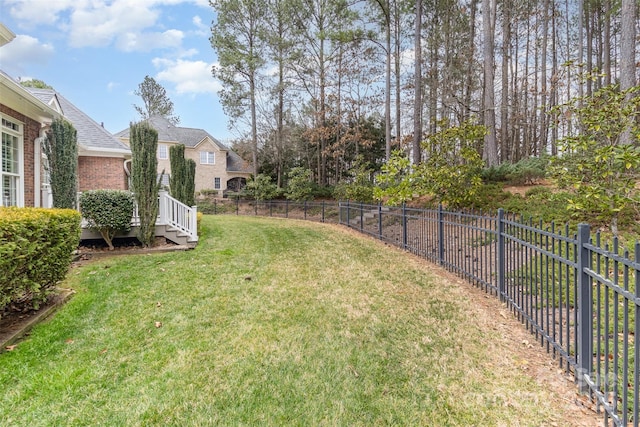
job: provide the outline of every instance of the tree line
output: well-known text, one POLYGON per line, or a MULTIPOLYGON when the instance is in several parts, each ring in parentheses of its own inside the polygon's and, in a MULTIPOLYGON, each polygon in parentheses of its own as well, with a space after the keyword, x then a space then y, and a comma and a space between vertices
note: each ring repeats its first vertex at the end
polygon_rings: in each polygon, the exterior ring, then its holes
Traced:
POLYGON ((219 97, 232 126, 242 133, 235 146, 253 160, 255 171, 271 175, 281 186, 289 169, 299 166, 312 170, 312 180, 321 185, 336 184, 345 179, 359 154, 367 156, 373 170, 378 170, 396 149, 402 150, 417 165, 430 157, 420 142, 442 130, 442 125, 459 126, 469 121, 486 126, 486 136, 475 144, 487 167, 547 154, 558 154, 558 141, 580 130, 577 122, 562 115, 569 113, 558 107, 614 84, 624 91, 636 85, 637 7, 635 0, 367 0, 354 2, 331 0, 211 0, 216 13, 210 41, 220 60, 212 72, 224 85, 219 97))

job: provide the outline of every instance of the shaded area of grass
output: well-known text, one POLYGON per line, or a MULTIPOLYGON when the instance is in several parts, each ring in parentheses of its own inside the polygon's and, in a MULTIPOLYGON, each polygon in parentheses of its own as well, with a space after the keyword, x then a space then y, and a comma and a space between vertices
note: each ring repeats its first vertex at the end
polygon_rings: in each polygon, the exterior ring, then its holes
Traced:
POLYGON ((425 266, 379 244, 318 224, 245 217, 204 217, 200 246, 190 252, 122 257, 99 261, 73 271, 65 284, 79 291, 75 298, 49 322, 41 325, 12 352, 0 355, 0 425, 473 425, 542 425, 549 421, 555 409, 542 388, 492 349, 498 334, 478 324, 477 312, 463 291, 429 274, 425 266))

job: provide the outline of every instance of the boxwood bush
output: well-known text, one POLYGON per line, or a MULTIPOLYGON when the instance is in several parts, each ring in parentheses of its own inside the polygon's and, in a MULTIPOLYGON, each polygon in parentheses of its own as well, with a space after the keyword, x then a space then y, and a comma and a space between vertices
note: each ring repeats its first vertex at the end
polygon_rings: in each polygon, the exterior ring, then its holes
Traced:
POLYGON ((116 234, 121 231, 125 232, 131 230, 131 223, 134 207, 134 197, 131 192, 119 190, 91 190, 82 193, 80 197, 80 210, 84 219, 87 221, 89 228, 99 232, 111 250, 115 249, 112 242, 116 234))
POLYGON ((0 316, 9 308, 20 310, 37 309, 48 297, 58 282, 64 278, 72 261, 72 254, 79 244, 81 216, 77 211, 68 209, 51 209, 0 207, 0 316))

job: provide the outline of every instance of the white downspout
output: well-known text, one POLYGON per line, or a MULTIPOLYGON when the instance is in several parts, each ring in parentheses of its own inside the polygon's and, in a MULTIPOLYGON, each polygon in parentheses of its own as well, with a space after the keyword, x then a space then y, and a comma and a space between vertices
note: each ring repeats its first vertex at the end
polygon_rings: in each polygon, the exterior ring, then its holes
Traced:
POLYGON ((41 126, 40 132, 40 136, 34 139, 34 145, 34 207, 41 207, 41 194, 42 190, 41 185, 41 158, 42 160, 41 146, 43 139, 46 137, 45 128, 41 126))

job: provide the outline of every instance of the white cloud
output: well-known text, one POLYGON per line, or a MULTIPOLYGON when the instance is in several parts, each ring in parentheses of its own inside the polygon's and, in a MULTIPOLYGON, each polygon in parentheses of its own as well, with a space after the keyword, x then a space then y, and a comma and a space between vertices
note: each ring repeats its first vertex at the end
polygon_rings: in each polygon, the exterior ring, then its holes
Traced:
POLYGON ((16 77, 24 73, 27 66, 32 64, 41 65, 46 65, 54 54, 54 49, 53 45, 46 43, 42 43, 36 38, 26 35, 17 35, 13 41, 0 48, 0 63, 3 69, 12 76, 16 77))
POLYGON ((121 85, 120 84, 116 82, 109 82, 107 85, 107 89, 110 93, 111 92, 117 87, 121 85))
POLYGON ((182 41, 184 37, 184 33, 181 31, 172 29, 161 33, 159 32, 139 33, 129 32, 119 37, 116 44, 119 49, 126 52, 141 51, 147 52, 159 48, 178 48, 182 45, 182 41))
POLYGON ((159 12, 149 7, 145 3, 134 0, 117 0, 110 4, 96 3, 93 7, 77 8, 71 13, 70 22, 69 42, 72 47, 107 46, 123 34, 140 32, 154 25, 159 17, 159 12))
POLYGON ((2 9, 8 9, 10 15, 23 26, 28 28, 43 24, 47 24, 54 25, 58 20, 61 13, 72 7, 82 7, 86 5, 86 1, 82 0, 67 0, 39 1, 35 6, 33 1, 27 0, 3 0, 2 9))
POLYGON ((173 84, 178 94, 194 94, 209 93, 216 94, 221 88, 220 83, 213 78, 211 71, 213 64, 202 61, 189 61, 181 59, 174 60, 162 58, 156 58, 152 61, 154 66, 160 70, 156 77, 158 80, 168 82, 173 84))
MULTIPOLYGON (((162 14, 162 6, 175 5, 189 3, 209 8, 208 0, 38 0, 1 0, 0 7, 3 14, 7 11, 20 27, 33 27, 37 25, 54 25, 56 30, 66 34, 70 47, 103 47, 115 44, 117 48, 127 51, 148 51, 155 48, 171 48, 176 46, 176 42, 185 35, 180 31, 163 28, 159 22, 162 14)), ((197 29, 196 34, 209 29, 199 18, 192 20, 197 29)))
POLYGON ((199 15, 198 17, 197 15, 192 18, 192 21, 194 25, 197 29, 195 33, 196 34, 200 36, 205 36, 209 37, 211 35, 210 32, 210 27, 202 22, 202 20, 199 15))

